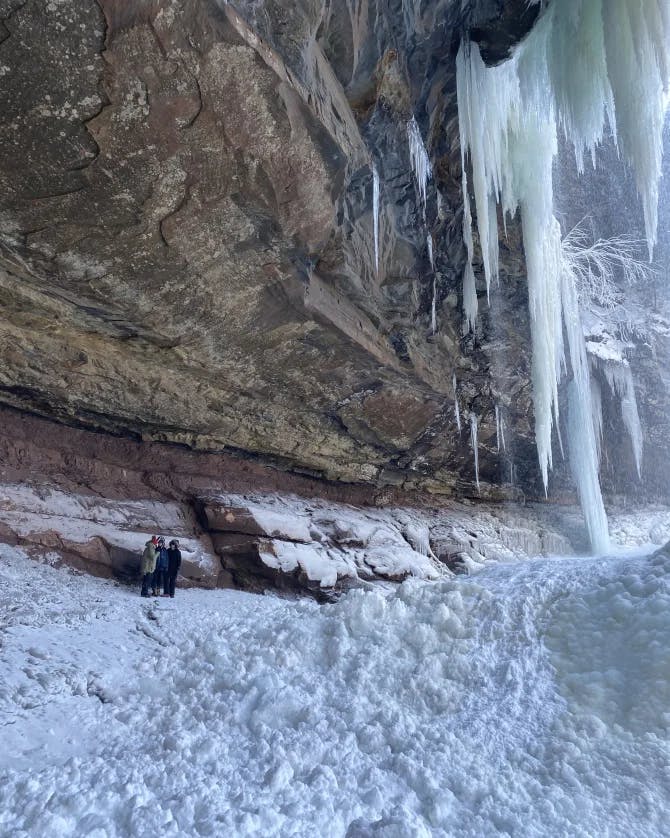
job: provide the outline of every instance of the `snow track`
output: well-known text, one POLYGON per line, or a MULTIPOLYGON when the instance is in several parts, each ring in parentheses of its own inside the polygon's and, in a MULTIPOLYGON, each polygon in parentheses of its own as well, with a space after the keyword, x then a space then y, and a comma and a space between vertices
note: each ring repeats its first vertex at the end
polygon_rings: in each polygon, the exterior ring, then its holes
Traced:
POLYGON ((165 835, 362 836, 605 835, 648 836, 665 834, 670 796, 670 654, 667 643, 670 597, 667 558, 541 560, 489 568, 475 578, 429 584, 413 580, 393 589, 351 592, 334 606, 222 591, 179 591, 175 600, 141 600, 133 590, 31 562, 18 551, 0 547, 0 727, 0 835, 133 836, 165 835))

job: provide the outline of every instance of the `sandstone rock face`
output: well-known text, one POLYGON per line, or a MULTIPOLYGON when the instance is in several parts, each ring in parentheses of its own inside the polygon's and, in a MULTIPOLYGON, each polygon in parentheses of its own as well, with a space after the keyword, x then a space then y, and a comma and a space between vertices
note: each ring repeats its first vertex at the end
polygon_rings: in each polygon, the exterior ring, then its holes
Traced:
MULTIPOLYGON (((147 443, 166 442, 203 452, 224 452, 318 479, 370 486, 375 491, 477 496, 468 417, 477 416, 481 495, 494 499, 541 495, 533 440, 525 269, 518 226, 509 222, 501 254, 503 280, 482 313, 476 336, 462 337, 461 280, 465 260, 454 58, 463 32, 480 42, 487 61, 501 61, 532 26, 540 8, 523 0, 352 0, 348 2, 260 0, 51 0, 0 0, 0 348, 0 403, 73 426, 117 434, 147 443), (423 203, 411 163, 406 126, 414 115, 434 168, 423 203), (374 257, 373 166, 380 175, 379 258, 374 257), (456 427, 456 403, 464 426, 456 427)), ((573 491, 559 466, 554 491, 573 491)), ((651 411, 663 425, 663 400, 651 411)))
POLYGON ((464 262, 454 64, 459 32, 470 27, 496 61, 533 24, 522 3, 407 3, 373 0, 352 3, 188 0, 0 1, 0 301, 0 399, 4 404, 73 425, 208 451, 245 452, 286 469, 331 479, 444 493, 474 493, 474 474, 468 434, 457 432, 453 405, 479 416, 481 485, 494 495, 512 475, 532 495, 538 486, 531 435, 525 285, 517 232, 511 228, 506 283, 484 315, 477 341, 461 339, 460 282, 464 262), (414 113, 435 167, 423 210, 409 158, 406 123, 414 113), (375 265, 372 208, 372 165, 381 176, 379 267, 375 265), (503 456, 496 449, 494 406, 504 411, 510 446, 503 456), (429 265, 427 235, 434 237, 435 273, 429 265), (431 333, 434 288, 438 329, 431 333))

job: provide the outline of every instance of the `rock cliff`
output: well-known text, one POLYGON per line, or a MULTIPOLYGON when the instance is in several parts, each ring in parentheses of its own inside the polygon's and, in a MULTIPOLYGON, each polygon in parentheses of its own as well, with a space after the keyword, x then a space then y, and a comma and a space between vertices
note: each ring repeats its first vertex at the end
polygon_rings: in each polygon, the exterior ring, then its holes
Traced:
POLYGON ((461 336, 460 281, 464 260, 461 232, 460 172, 453 59, 462 32, 471 29, 496 61, 533 22, 525 3, 421 3, 363 0, 348 3, 194 0, 33 2, 2 0, 0 39, 2 134, 0 144, 0 294, 2 298, 0 400, 7 405, 76 426, 211 451, 244 452, 281 467, 325 478, 447 493, 474 493, 468 413, 480 416, 480 469, 485 492, 509 480, 510 466, 496 452, 494 408, 499 403, 514 439, 518 481, 533 493, 537 484, 531 435, 523 264, 515 231, 511 231, 508 271, 512 279, 496 296, 476 343, 461 336), (406 125, 414 114, 435 168, 424 207, 410 160, 406 125), (380 174, 379 259, 375 265, 372 209, 373 165, 380 174), (455 426, 454 400, 465 420, 463 434, 455 426), (435 269, 430 268, 427 237, 432 235, 435 269))
MULTIPOLYGON (((65 425, 133 440, 171 464, 172 450, 152 447, 163 442, 224 459, 234 474, 269 466, 328 495, 333 480, 366 500, 417 493, 476 496, 469 418, 477 416, 481 495, 493 499, 541 496, 532 430, 525 268, 518 227, 510 222, 500 260, 504 279, 483 311, 476 335, 462 336, 461 279, 465 261, 454 58, 464 33, 479 42, 487 62, 500 62, 532 26, 540 8, 523 0, 345 0, 234 0, 97 0, 0 0, 0 347, 0 404, 65 425), (413 117, 433 167, 424 195, 413 168, 407 127, 413 117), (375 246, 374 171, 379 175, 378 242, 375 246), (497 438, 502 420, 507 440, 504 451, 497 438)), ((6 434, 4 465, 14 471, 16 437, 6 434)), ((552 485, 556 495, 572 491, 559 466, 552 485)))

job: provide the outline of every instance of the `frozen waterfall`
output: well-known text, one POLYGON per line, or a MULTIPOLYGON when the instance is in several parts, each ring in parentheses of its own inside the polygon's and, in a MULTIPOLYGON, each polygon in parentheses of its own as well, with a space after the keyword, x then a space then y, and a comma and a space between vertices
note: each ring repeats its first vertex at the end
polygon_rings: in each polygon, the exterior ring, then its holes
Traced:
MULTIPOLYGON (((606 549, 608 534, 598 477, 597 441, 592 419, 591 389, 573 275, 566 268, 560 227, 554 216, 552 166, 557 149, 557 131, 560 126, 574 147, 578 169, 583 167, 585 154, 592 155, 610 127, 614 132, 621 155, 633 168, 644 211, 647 241, 650 255, 656 239, 658 183, 661 166, 664 95, 668 81, 670 33, 670 0, 607 0, 577 0, 564 0, 546 7, 531 34, 505 64, 487 69, 475 44, 462 43, 457 59, 459 121, 463 162, 464 239, 468 256, 463 282, 464 328, 474 329, 477 307, 473 267, 473 241, 470 199, 465 164, 469 153, 478 228, 487 289, 498 273, 498 205, 505 218, 520 210, 528 279, 536 442, 545 491, 552 462, 552 428, 558 425, 558 384, 567 367, 564 328, 567 335, 572 379, 569 430, 570 459, 594 549, 606 549)), ((628 423, 635 424, 629 410, 628 423)))

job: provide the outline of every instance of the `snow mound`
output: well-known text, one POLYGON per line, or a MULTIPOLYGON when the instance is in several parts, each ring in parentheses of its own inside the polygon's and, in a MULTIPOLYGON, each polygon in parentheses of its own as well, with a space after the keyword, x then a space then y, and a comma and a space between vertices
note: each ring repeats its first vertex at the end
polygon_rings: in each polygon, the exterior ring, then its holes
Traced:
POLYGON ((19 551, 0 548, 0 615, 4 628, 0 659, 0 723, 4 732, 0 759, 0 833, 15 835, 217 835, 372 836, 593 835, 659 836, 665 834, 670 805, 667 746, 669 732, 670 666, 666 641, 670 623, 670 557, 541 560, 488 567, 474 579, 448 580, 429 585, 413 578, 389 592, 354 590, 332 606, 229 591, 178 590, 176 600, 147 602, 112 583, 29 562, 19 551))

